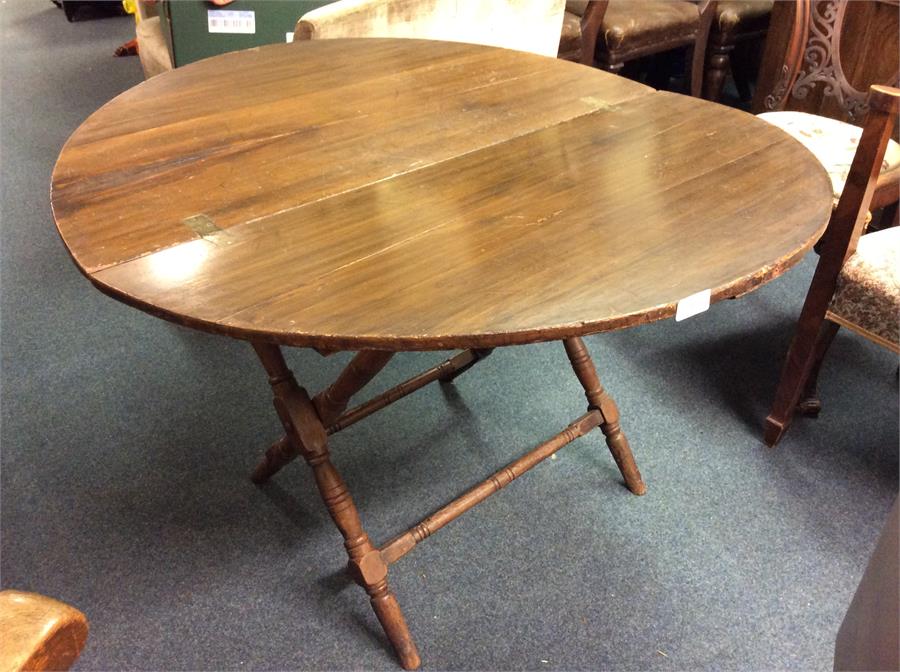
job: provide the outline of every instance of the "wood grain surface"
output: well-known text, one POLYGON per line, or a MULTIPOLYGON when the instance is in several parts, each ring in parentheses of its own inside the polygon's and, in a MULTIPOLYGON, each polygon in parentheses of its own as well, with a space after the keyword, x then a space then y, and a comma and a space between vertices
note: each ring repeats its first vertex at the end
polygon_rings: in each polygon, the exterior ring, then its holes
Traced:
POLYGON ((73 607, 43 595, 15 590, 2 590, 0 594, 0 672, 9 672, 53 670, 67 670, 78 657, 86 642, 89 627, 85 615, 73 607))
POLYGON ((326 349, 416 350, 497 346, 578 336, 672 316, 678 299, 711 288, 714 301, 748 291, 794 264, 821 234, 831 210, 830 181, 814 157, 782 131, 737 110, 649 88, 591 68, 521 52, 470 45, 412 40, 360 39, 271 46, 218 56, 151 79, 119 96, 92 115, 69 139, 52 174, 52 204, 57 226, 78 267, 103 292, 143 310, 191 327, 241 338, 326 349))

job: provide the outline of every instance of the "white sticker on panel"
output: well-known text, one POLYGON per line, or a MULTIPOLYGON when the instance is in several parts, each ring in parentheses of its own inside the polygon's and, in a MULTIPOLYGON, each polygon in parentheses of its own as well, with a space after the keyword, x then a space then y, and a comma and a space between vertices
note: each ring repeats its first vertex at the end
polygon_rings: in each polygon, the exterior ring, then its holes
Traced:
POLYGON ((207 10, 208 20, 208 33, 255 34, 255 11, 217 10, 207 10))

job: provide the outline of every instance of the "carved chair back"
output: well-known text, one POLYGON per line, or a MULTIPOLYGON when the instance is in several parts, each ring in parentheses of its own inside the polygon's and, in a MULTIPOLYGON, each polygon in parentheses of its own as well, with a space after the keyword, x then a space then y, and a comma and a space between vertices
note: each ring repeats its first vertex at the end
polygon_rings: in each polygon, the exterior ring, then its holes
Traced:
POLYGON ((775 3, 770 31, 753 106, 753 112, 784 110, 809 112, 859 125, 866 116, 868 87, 874 84, 894 86, 900 83, 898 33, 900 0, 876 0, 872 2, 855 2, 851 0, 797 0, 792 3, 775 3))

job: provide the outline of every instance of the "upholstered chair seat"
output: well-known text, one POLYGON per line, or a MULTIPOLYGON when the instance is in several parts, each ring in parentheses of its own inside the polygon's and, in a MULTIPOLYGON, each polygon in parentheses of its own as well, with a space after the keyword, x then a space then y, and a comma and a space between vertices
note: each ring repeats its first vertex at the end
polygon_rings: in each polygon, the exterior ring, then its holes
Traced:
POLYGON ((629 61, 679 48, 688 50, 687 82, 690 95, 700 96, 703 65, 708 37, 716 5, 709 0, 696 1, 680 0, 567 0, 558 50, 558 57, 590 65, 595 65, 611 72, 620 73, 629 61))
MULTIPOLYGON (((900 226, 862 235, 885 172, 896 175, 897 145, 890 140, 900 108, 900 89, 878 85, 870 87, 864 129, 850 133, 844 123, 810 115, 776 116, 775 120, 796 122, 784 124, 786 129, 795 131, 802 121, 828 125, 837 136, 830 138, 813 133, 794 134, 827 164, 844 162, 843 152, 853 149, 848 171, 835 170, 831 181, 840 195, 819 246, 820 256, 783 367, 781 377, 770 412, 766 419, 764 439, 772 447, 780 440, 791 423, 795 412, 814 417, 819 414, 822 404, 818 397, 817 381, 826 354, 841 325, 895 352, 900 352, 900 226)), ((897 183, 888 184, 896 201, 897 183)))
POLYGON ((837 287, 826 316, 833 321, 896 351, 900 348, 900 228, 894 227, 861 236, 856 250, 845 263, 838 278, 837 287))
POLYGON ((756 28, 764 29, 767 27, 774 0, 719 0, 717 8, 717 15, 713 25, 714 34, 729 35, 742 30, 756 28))
MULTIPOLYGON (((615 63, 689 44, 695 39, 700 25, 700 16, 696 6, 690 2, 663 0, 643 0, 639 3, 634 3, 629 0, 611 0, 605 10, 597 39, 597 47, 600 54, 614 55, 607 61, 615 63)), ((589 4, 588 0, 567 0, 559 56, 576 60, 568 54, 581 53, 582 37, 581 20, 589 4)))
POLYGON ((564 16, 558 52, 558 57, 577 62, 581 62, 583 44, 581 22, 581 16, 570 11, 566 11, 564 16))
POLYGON ((693 41, 698 31, 700 19, 696 6, 687 2, 680 2, 648 0, 637 3, 610 1, 601 29, 601 43, 608 52, 617 54, 619 61, 626 61, 651 51, 657 53, 668 48, 674 48, 693 41))
MULTIPOLYGON (((783 111, 761 113, 759 117, 785 131, 803 144, 813 153, 829 174, 832 184, 835 203, 841 195, 861 136, 862 129, 848 123, 817 115, 802 112, 783 111)), ((895 190, 900 183, 900 144, 889 139, 878 182, 878 190, 893 185, 895 190)))

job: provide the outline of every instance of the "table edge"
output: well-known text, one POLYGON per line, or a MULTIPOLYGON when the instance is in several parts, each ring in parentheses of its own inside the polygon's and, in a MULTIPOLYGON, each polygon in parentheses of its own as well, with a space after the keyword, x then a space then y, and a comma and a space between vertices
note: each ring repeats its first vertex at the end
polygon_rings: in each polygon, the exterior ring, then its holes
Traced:
MULTIPOLYGON (((374 350, 397 352, 428 351, 474 348, 489 348, 539 343, 614 331, 667 319, 675 315, 678 302, 663 304, 636 312, 593 321, 505 332, 490 332, 478 334, 454 335, 400 336, 394 338, 382 336, 350 336, 271 331, 226 325, 166 310, 104 283, 86 272, 75 262, 76 268, 100 291, 113 299, 151 315, 188 328, 241 340, 271 343, 285 346, 310 348, 327 352, 374 350)), ((798 264, 824 233, 830 218, 830 213, 813 235, 799 247, 748 275, 711 289, 710 304, 743 296, 779 277, 798 264)))

